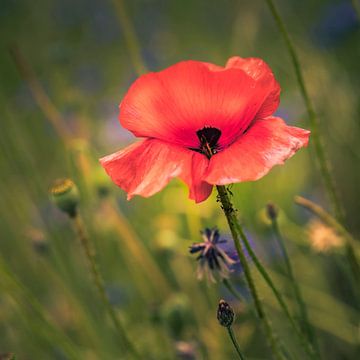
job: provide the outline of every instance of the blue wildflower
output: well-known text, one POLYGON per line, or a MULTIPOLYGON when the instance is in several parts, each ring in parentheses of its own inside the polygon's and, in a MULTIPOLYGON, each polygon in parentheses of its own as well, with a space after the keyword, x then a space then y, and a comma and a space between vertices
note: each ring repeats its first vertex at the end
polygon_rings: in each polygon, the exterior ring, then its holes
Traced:
POLYGON ((197 275, 200 280, 204 278, 212 282, 215 282, 229 277, 230 273, 234 270, 232 268, 238 261, 236 251, 233 245, 228 247, 228 240, 220 237, 219 230, 215 228, 211 229, 207 228, 201 232, 203 242, 195 243, 189 248, 191 254, 199 253, 198 258, 197 256, 198 264, 197 275))

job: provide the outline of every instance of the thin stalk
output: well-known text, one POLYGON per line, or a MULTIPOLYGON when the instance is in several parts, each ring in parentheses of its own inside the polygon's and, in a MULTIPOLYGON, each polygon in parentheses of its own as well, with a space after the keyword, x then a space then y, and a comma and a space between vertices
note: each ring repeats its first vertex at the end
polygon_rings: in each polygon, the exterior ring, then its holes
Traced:
MULTIPOLYGON (((0 255, 0 284, 5 286, 9 291, 5 290, 5 292, 10 294, 15 302, 19 305, 20 309, 25 312, 29 305, 36 315, 36 319, 40 319, 41 326, 37 326, 37 328, 31 331, 37 331, 45 337, 46 337, 52 345, 55 338, 56 339, 56 343, 60 345, 67 357, 74 360, 79 358, 79 353, 75 345, 70 338, 53 323, 45 312, 43 307, 36 298, 13 273, 0 255)), ((30 322, 31 326, 34 327, 33 322, 30 322)))
POLYGON ((309 321, 306 305, 303 299, 298 283, 295 278, 291 262, 285 245, 284 240, 280 232, 278 224, 276 217, 271 218, 272 225, 272 229, 276 240, 280 248, 285 264, 290 281, 292 285, 296 300, 299 308, 299 312, 302 324, 309 340, 311 343, 318 356, 320 352, 314 330, 309 321))
POLYGON ((246 249, 258 270, 269 287, 272 291, 279 304, 284 312, 290 323, 293 328, 298 336, 300 341, 310 358, 315 359, 319 358, 315 353, 312 347, 304 336, 301 330, 293 318, 282 296, 278 290, 267 272, 254 252, 241 226, 235 216, 235 227, 239 234, 244 244, 246 249))
POLYGON ((111 219, 120 239, 122 239, 122 246, 125 246, 133 258, 137 260, 138 266, 142 268, 144 273, 147 275, 149 283, 156 286, 156 292, 162 296, 167 296, 171 291, 171 285, 152 255, 138 236, 129 222, 114 201, 109 199, 104 202, 104 210, 107 219, 111 219))
POLYGON ((343 212, 337 194, 334 180, 321 137, 319 126, 319 122, 307 89, 305 83, 299 59, 291 38, 281 17, 273 1, 274 0, 266 0, 271 13, 284 40, 293 64, 298 84, 307 110, 312 133, 312 138, 316 156, 324 184, 334 212, 338 220, 343 221, 343 212))
POLYGON ((109 314, 124 346, 136 359, 141 359, 135 348, 131 342, 128 337, 125 329, 118 318, 114 309, 110 302, 105 289, 104 281, 99 271, 95 256, 94 250, 86 233, 82 219, 78 211, 75 216, 72 218, 74 226, 81 244, 84 250, 92 275, 94 283, 100 295, 102 301, 109 314))
POLYGON ((227 280, 229 279, 223 279, 223 281, 222 281, 224 285, 227 289, 237 300, 242 301, 244 301, 243 300, 242 296, 238 293, 231 283, 227 280))
POLYGON ((61 114, 58 110, 45 91, 31 66, 27 61, 25 57, 16 45, 9 46, 9 52, 21 77, 27 85, 35 101, 45 116, 47 120, 51 123, 59 137, 66 143, 68 142, 72 135, 61 114))
POLYGON ((231 326, 230 326, 226 328, 228 329, 227 330, 231 340, 238 355, 241 360, 245 360, 245 358, 240 349, 240 347, 237 341, 234 333, 231 326))
POLYGON ((252 296, 257 314, 264 328, 265 333, 272 350, 273 354, 276 359, 284 359, 279 347, 278 341, 274 334, 271 326, 259 297, 254 281, 252 277, 248 263, 240 242, 236 228, 237 221, 234 208, 228 195, 227 189, 223 186, 217 184, 217 189, 222 208, 227 220, 242 267, 252 296))
POLYGON ((124 34, 125 41, 134 67, 138 76, 148 71, 146 66, 142 58, 140 48, 139 42, 136 35, 133 25, 128 15, 125 7, 124 0, 112 0, 121 24, 124 34))
POLYGON ((296 204, 297 204, 305 208, 320 218, 322 222, 323 222, 332 228, 341 236, 345 239, 346 243, 346 251, 352 271, 354 277, 357 282, 360 282, 360 265, 353 246, 357 242, 348 231, 332 216, 320 206, 309 200, 300 196, 296 196, 294 200, 296 204))

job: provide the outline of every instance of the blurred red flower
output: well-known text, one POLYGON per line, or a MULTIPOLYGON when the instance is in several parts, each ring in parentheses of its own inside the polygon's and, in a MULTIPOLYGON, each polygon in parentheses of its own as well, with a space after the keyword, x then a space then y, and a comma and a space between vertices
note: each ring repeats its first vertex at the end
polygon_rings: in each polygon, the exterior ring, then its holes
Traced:
POLYGON ((190 198, 198 202, 204 201, 211 193, 213 185, 223 185, 237 182, 257 180, 267 174, 274 165, 282 164, 300 148, 307 145, 310 131, 295 127, 287 126, 281 118, 272 116, 279 104, 280 87, 268 65, 262 59, 231 57, 225 67, 198 61, 183 61, 159 72, 153 72, 142 76, 134 82, 121 103, 119 119, 122 126, 130 131, 136 136, 144 139, 122 150, 101 159, 100 162, 114 182, 128 193, 128 200, 134 195, 148 197, 161 190, 173 177, 180 177, 190 188, 190 198))

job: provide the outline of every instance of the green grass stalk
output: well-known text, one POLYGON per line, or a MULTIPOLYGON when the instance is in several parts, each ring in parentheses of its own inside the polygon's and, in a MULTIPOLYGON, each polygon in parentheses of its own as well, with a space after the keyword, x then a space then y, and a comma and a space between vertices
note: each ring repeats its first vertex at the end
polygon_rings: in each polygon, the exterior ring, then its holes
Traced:
POLYGON ((140 76, 148 71, 142 57, 139 42, 135 32, 135 30, 126 10, 124 0, 112 0, 119 19, 121 26, 123 30, 126 44, 136 73, 140 76))
POLYGON ((89 264, 90 269, 94 283, 98 291, 102 301, 109 314, 116 329, 120 337, 120 339, 125 349, 137 359, 141 359, 141 357, 128 337, 126 330, 120 321, 113 307, 110 302, 105 289, 104 281, 99 271, 95 256, 95 253, 92 245, 86 233, 84 225, 81 217, 78 211, 75 216, 71 218, 78 237, 82 246, 89 264))
POLYGON ((223 279, 223 281, 222 281, 224 285, 231 294, 238 300, 242 302, 244 301, 240 294, 239 294, 231 283, 228 279, 223 279))
POLYGON ((292 40, 281 17, 279 12, 277 9, 273 0, 266 0, 271 13, 284 40, 294 67, 295 73, 302 97, 303 97, 307 111, 312 132, 312 139, 314 146, 316 156, 325 188, 331 203, 332 207, 337 219, 343 222, 343 212, 337 194, 335 183, 327 157, 325 149, 323 144, 319 127, 319 121, 316 114, 305 83, 299 58, 292 40))
POLYGON ((248 284, 254 303, 257 314, 263 326, 267 338, 272 350, 274 357, 281 360, 284 359, 277 339, 273 331, 269 320, 266 314, 256 288, 255 283, 252 277, 246 257, 242 248, 236 227, 237 220, 234 209, 225 186, 218 185, 217 189, 221 206, 225 215, 230 229, 244 274, 248 284))
POLYGON ((307 336, 319 358, 320 351, 314 330, 309 321, 306 305, 300 290, 298 283, 295 278, 294 273, 290 259, 285 245, 284 240, 279 229, 279 228, 276 216, 271 219, 272 230, 275 238, 281 251, 285 264, 286 268, 291 284, 299 310, 300 320, 301 318, 301 323, 307 336))
POLYGON ((79 358, 79 353, 77 347, 72 342, 68 336, 58 329, 50 320, 43 307, 27 288, 17 278, 8 267, 4 260, 0 256, 0 284, 6 288, 5 293, 9 293, 22 310, 26 311, 26 307, 30 306, 36 315, 36 319, 40 320, 41 326, 35 327, 31 320, 30 325, 36 329, 35 331, 41 332, 42 336, 46 337, 48 342, 53 345, 54 340, 69 358, 75 360, 79 358), (39 331, 43 329, 47 331, 39 331))
POLYGON ((235 216, 235 227, 239 234, 244 244, 246 249, 259 272, 269 287, 272 291, 279 304, 289 321, 296 334, 297 334, 302 345, 304 349, 311 359, 318 359, 315 353, 313 348, 304 336, 290 312, 282 296, 276 287, 264 266, 263 266, 253 250, 241 226, 235 216))
POLYGON ((239 357, 240 360, 245 360, 245 358, 241 351, 240 347, 237 341, 234 333, 231 326, 229 326, 228 328, 227 326, 227 330, 230 338, 239 357))
POLYGON ((356 241, 340 222, 331 215, 320 206, 309 200, 300 196, 296 196, 294 200, 296 204, 297 204, 305 208, 320 218, 322 222, 334 229, 337 233, 345 239, 346 243, 346 252, 353 275, 358 284, 360 281, 360 266, 359 261, 356 255, 354 248, 356 241))

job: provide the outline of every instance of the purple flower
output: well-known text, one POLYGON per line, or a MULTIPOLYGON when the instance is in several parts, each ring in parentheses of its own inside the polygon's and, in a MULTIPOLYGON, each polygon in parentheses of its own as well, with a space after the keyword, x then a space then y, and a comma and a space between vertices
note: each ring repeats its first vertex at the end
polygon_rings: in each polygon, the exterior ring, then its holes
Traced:
POLYGON ((198 262, 197 276, 201 281, 204 277, 211 282, 215 282, 229 277, 230 273, 233 271, 232 267, 239 261, 234 246, 226 246, 231 243, 226 239, 220 237, 219 230, 215 228, 211 229, 207 228, 201 232, 203 242, 195 243, 189 248, 190 253, 193 254, 197 253, 199 254, 197 258, 198 262))

